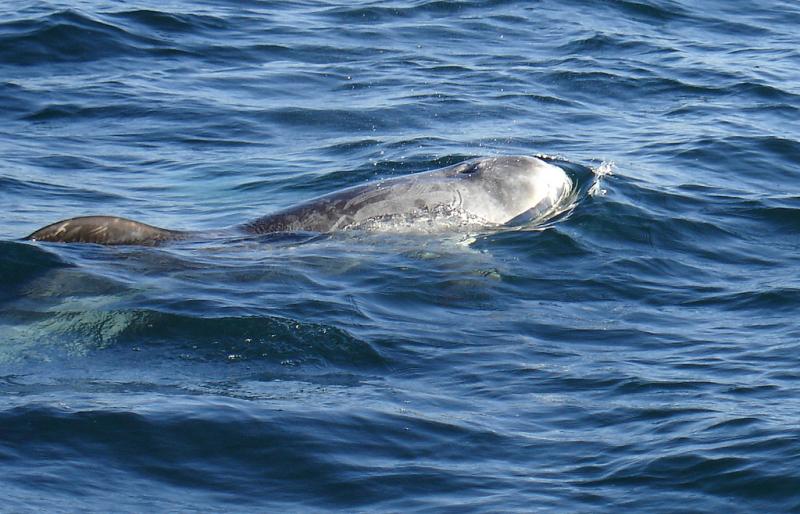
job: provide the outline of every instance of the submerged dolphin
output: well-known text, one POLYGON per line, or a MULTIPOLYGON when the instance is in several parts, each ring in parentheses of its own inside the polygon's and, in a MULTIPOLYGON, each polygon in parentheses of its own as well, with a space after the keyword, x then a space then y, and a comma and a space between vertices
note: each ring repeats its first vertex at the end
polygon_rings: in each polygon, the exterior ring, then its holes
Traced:
MULTIPOLYGON (((501 225, 520 220, 539 219, 557 212, 572 190, 572 181, 561 168, 533 156, 478 158, 436 170, 372 182, 331 193, 226 230, 232 234, 261 234, 281 232, 329 232, 393 220, 430 220, 456 216, 472 224, 501 225)), ((94 243, 108 245, 156 245, 168 241, 203 237, 203 233, 169 230, 122 218, 110 216, 86 216, 60 221, 37 230, 24 239, 36 241, 94 243)))

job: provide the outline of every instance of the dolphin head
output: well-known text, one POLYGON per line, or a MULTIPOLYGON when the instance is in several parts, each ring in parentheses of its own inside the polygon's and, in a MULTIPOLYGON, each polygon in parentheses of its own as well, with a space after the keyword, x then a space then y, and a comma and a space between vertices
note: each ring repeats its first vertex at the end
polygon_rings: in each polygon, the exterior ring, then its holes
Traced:
POLYGON ((478 158, 436 170, 390 178, 352 187, 322 196, 258 219, 244 226, 244 230, 258 233, 301 230, 328 232, 351 228, 382 230, 447 230, 461 228, 465 225, 498 225, 542 220, 557 211, 572 189, 572 181, 562 169, 537 158, 521 156, 478 158))
POLYGON ((460 195, 460 209, 468 214, 479 217, 489 223, 496 224, 504 224, 523 218, 533 220, 553 211, 568 195, 572 188, 572 182, 563 169, 535 157, 519 156, 503 156, 480 158, 466 161, 441 170, 442 174, 453 181, 458 181, 457 189, 460 195))

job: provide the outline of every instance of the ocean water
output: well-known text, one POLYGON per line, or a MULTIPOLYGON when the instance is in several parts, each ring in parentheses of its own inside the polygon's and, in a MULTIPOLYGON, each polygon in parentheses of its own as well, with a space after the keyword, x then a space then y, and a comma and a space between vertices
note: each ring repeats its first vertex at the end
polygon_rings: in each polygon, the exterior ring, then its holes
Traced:
POLYGON ((0 511, 15 512, 800 512, 800 45, 800 3, 787 0, 756 2, 665 0, 324 1, 14 0, 0 7, 0 365, 0 511), (233 225, 346 186, 442 167, 471 157, 518 154, 552 156, 573 174, 592 177, 592 186, 568 215, 547 226, 473 233, 380 231, 271 236, 241 241, 201 241, 150 248, 24 243, 21 237, 56 220, 84 214, 115 214, 170 228, 202 231, 233 225))

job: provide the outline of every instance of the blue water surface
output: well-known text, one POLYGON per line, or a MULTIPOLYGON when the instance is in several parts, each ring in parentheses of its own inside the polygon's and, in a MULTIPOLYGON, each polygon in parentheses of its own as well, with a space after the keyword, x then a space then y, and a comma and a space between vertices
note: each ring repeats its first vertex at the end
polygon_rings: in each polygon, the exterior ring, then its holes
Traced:
POLYGON ((324 1, 14 0, 0 7, 0 270, 0 511, 17 512, 800 512, 800 74, 800 3, 788 0, 756 2, 665 0, 324 1), (602 175, 571 213, 545 229, 430 234, 379 232, 181 243, 152 248, 28 243, 19 238, 55 220, 86 214, 115 214, 170 228, 201 231, 230 226, 343 187, 448 165, 477 155, 553 155, 570 169, 602 175))

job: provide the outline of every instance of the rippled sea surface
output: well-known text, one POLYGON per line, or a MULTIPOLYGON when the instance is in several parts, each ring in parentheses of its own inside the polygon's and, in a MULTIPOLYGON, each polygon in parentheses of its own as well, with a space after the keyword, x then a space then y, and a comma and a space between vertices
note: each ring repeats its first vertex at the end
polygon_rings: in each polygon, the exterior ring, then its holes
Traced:
POLYGON ((0 6, 0 391, 0 490, 7 511, 126 512, 384 512, 800 512, 800 35, 800 4, 787 0, 749 2, 669 0, 415 1, 359 2, 17 0, 0 6), (19 238, 55 220, 86 214, 116 214, 165 227, 199 231, 234 225, 340 188, 443 166, 478 155, 554 155, 573 170, 607 172, 569 215, 545 229, 430 234, 379 232, 180 243, 155 248, 25 243, 19 238))

